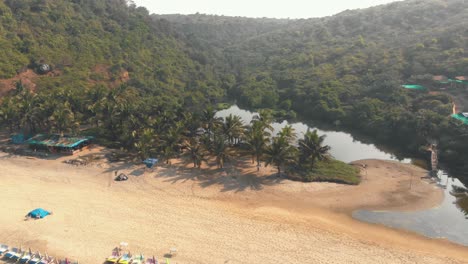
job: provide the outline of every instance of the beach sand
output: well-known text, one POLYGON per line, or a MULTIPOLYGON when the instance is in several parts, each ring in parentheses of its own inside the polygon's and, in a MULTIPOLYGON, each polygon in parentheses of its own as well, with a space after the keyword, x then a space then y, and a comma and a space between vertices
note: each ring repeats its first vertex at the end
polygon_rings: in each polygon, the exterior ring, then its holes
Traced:
POLYGON ((172 258, 171 263, 418 263, 468 263, 468 248, 445 241, 426 238, 413 233, 360 222, 351 218, 349 213, 358 208, 379 209, 415 210, 436 207, 443 198, 443 193, 432 184, 421 179, 427 172, 415 166, 386 161, 368 160, 356 162, 368 165, 362 170, 363 182, 360 186, 348 186, 329 183, 301 183, 277 178, 272 168, 264 168, 258 173, 248 160, 238 160, 235 168, 228 166, 224 171, 206 166, 199 170, 177 164, 159 167, 152 172, 144 170, 142 165, 100 162, 85 166, 74 166, 63 163, 68 157, 47 160, 22 157, 0 153, 0 201, 2 213, 0 217, 0 242, 49 253, 59 257, 68 257, 84 263, 102 263, 112 249, 122 241, 128 242, 130 251, 160 257, 170 252, 169 248, 177 248, 178 254, 172 258), (43 220, 24 221, 23 217, 28 211, 39 206, 55 213, 43 220), (129 174, 128 182, 113 182, 115 170, 129 174))

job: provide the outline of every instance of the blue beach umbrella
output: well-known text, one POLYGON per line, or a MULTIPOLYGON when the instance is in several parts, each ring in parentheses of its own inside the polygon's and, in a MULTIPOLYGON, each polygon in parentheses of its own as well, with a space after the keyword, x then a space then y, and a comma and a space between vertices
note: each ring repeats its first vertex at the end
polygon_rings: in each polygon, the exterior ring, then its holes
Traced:
POLYGON ((143 161, 143 162, 146 166, 148 168, 153 168, 153 167, 158 161, 158 159, 153 158, 149 158, 143 161))

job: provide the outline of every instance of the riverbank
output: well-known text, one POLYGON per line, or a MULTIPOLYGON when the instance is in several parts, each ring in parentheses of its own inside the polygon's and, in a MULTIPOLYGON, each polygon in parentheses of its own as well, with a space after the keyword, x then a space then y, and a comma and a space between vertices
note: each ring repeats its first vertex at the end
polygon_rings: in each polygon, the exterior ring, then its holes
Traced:
POLYGON ((425 171, 414 166, 378 160, 364 160, 357 163, 367 165, 363 173, 363 183, 358 186, 346 186, 329 183, 301 183, 276 178, 274 168, 262 168, 259 175, 248 160, 239 160, 237 166, 220 171, 211 167, 203 167, 200 171, 175 163, 172 167, 160 167, 152 171, 145 171, 141 165, 99 162, 86 166, 73 166, 62 163, 66 158, 51 160, 31 159, 0 153, 0 166, 2 181, 0 188, 0 200, 4 201, 0 218, 1 242, 31 248, 63 257, 67 256, 85 263, 101 263, 115 245, 122 241, 129 242, 131 252, 140 252, 161 257, 173 247, 178 248, 178 255, 173 259, 173 263, 238 263, 257 262, 302 263, 463 263, 468 257, 467 248, 444 241, 428 239, 418 235, 360 222, 351 218, 349 213, 358 208, 374 209, 378 208, 411 210, 429 208, 436 205, 443 197, 441 191, 420 178, 425 171), (37 207, 53 210, 54 215, 39 221, 23 221, 24 214, 37 207), (128 182, 113 182, 115 169, 130 175, 128 182), (409 180, 413 186, 409 190, 409 180))

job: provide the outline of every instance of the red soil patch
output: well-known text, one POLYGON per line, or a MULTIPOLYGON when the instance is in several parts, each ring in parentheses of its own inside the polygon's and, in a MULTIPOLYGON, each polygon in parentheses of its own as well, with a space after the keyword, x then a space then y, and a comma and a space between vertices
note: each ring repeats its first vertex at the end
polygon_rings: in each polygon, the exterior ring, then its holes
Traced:
POLYGON ((61 75, 61 71, 55 70, 45 75, 39 75, 32 70, 30 69, 20 73, 14 77, 9 79, 0 79, 0 97, 4 96, 5 95, 10 91, 14 89, 17 82, 21 81, 24 87, 28 88, 32 91, 36 91, 37 85, 36 86, 36 81, 37 79, 45 76, 49 77, 53 77, 61 75))
POLYGON ((19 74, 12 78, 8 79, 0 79, 0 96, 4 96, 6 94, 10 91, 14 89, 17 82, 21 81, 24 86, 34 91, 36 89, 36 85, 34 81, 38 78, 38 74, 36 74, 33 70, 29 69, 28 70, 19 74))
POLYGON ((97 64, 92 70, 92 72, 98 74, 100 78, 98 79, 100 80, 89 80, 90 83, 95 84, 102 83, 100 84, 108 85, 111 87, 116 87, 120 85, 129 81, 130 80, 129 73, 128 71, 121 69, 119 73, 117 78, 113 78, 112 74, 110 70, 110 66, 102 64, 97 64))

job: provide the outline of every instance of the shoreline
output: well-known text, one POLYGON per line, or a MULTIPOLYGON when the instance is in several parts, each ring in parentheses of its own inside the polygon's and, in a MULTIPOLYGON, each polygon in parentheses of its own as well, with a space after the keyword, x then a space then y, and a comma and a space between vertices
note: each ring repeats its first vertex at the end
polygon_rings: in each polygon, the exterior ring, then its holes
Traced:
POLYGON ((10 213, 0 216, 0 232, 5 241, 0 242, 28 246, 35 250, 55 252, 59 258, 67 256, 88 263, 102 263, 115 245, 122 241, 128 241, 134 253, 140 252, 161 257, 172 247, 178 248, 179 254, 170 262, 183 263, 218 263, 227 261, 239 263, 261 259, 267 261, 282 260, 289 263, 303 263, 311 260, 326 263, 332 259, 336 263, 361 263, 371 260, 375 263, 393 263, 401 259, 411 263, 419 263, 418 258, 425 259, 427 263, 462 263, 468 256, 466 248, 444 240, 427 238, 413 233, 359 221, 349 215, 355 208, 385 206, 389 209, 417 210, 431 208, 443 199, 443 193, 419 179, 425 170, 413 166, 394 162, 373 160, 359 161, 368 163, 368 175, 359 186, 346 186, 330 183, 302 183, 271 177, 275 169, 262 168, 260 174, 256 176, 256 166, 246 166, 238 171, 225 170, 221 171, 205 167, 200 171, 191 169, 190 165, 182 167, 174 161, 175 166, 159 167, 152 172, 144 171, 140 165, 102 162, 84 167, 64 164, 63 159, 51 160, 31 159, 16 156, 10 157, 0 153, 0 166, 4 174, 0 188, 0 199, 8 201, 6 208, 10 213), (45 207, 54 211, 54 215, 42 221, 24 222, 17 217, 36 207, 45 207), (112 182, 114 169, 128 173, 130 181, 122 183, 112 182), (407 181, 412 174, 415 181, 411 192, 404 192, 407 181), (340 254, 326 255, 327 250, 336 247, 340 254), (377 181, 379 173, 385 176, 385 181, 377 181), (411 205, 402 203, 411 197, 411 205), (293 249, 302 248, 301 254, 293 249), (204 258, 209 253, 210 259, 204 258), (321 248, 323 252, 315 252, 321 248))

